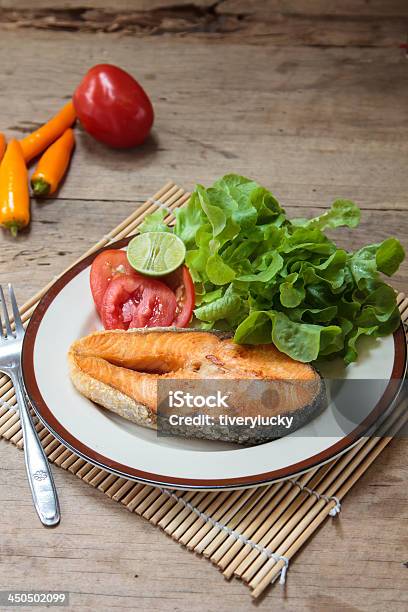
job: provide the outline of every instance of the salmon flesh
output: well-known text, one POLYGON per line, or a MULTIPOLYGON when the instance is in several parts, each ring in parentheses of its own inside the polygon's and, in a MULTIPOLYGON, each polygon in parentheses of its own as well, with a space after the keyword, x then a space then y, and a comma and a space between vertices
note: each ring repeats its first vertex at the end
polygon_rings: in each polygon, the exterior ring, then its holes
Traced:
MULTIPOLYGON (((230 415, 270 417, 279 415, 281 424, 284 416, 292 416, 290 430, 284 425, 250 428, 229 423, 222 425, 217 422, 211 426, 173 428, 171 433, 191 437, 200 437, 249 444, 264 442, 292 432, 313 418, 325 405, 325 386, 319 374, 310 364, 298 362, 280 352, 273 344, 257 345, 238 345, 227 334, 189 329, 161 328, 144 328, 125 331, 111 330, 93 333, 74 342, 68 352, 73 383, 83 395, 128 419, 149 427, 157 427, 158 406, 162 405, 158 386, 160 382, 166 389, 179 387, 194 394, 213 391, 218 387, 229 388, 228 408, 220 412, 230 415), (137 407, 145 409, 145 413, 138 411, 137 407)), ((215 411, 206 407, 198 412, 214 417, 215 411)))

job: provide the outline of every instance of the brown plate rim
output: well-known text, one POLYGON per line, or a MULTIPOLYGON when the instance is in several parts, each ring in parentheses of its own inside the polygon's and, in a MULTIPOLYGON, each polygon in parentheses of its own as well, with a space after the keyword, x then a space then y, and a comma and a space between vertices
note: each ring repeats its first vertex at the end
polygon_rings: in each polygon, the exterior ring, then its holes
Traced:
POLYGON ((125 247, 133 236, 130 236, 103 247, 75 264, 58 278, 41 299, 31 316, 24 338, 22 353, 23 376, 26 388, 36 414, 49 431, 63 444, 80 457, 101 468, 125 478, 150 484, 185 489, 218 489, 243 488, 269 483, 294 476, 327 462, 345 452, 363 436, 367 434, 380 417, 385 418, 387 412, 394 403, 400 391, 407 366, 407 347, 402 323, 394 334, 394 362, 390 380, 381 398, 370 414, 356 429, 339 441, 322 452, 280 469, 253 475, 226 479, 188 479, 146 472, 120 463, 105 456, 84 444, 76 438, 57 420, 41 395, 36 379, 34 367, 34 350, 37 333, 46 312, 58 294, 72 279, 89 266, 98 254, 109 249, 117 249, 125 247), (402 381, 399 385, 392 384, 394 379, 402 381))

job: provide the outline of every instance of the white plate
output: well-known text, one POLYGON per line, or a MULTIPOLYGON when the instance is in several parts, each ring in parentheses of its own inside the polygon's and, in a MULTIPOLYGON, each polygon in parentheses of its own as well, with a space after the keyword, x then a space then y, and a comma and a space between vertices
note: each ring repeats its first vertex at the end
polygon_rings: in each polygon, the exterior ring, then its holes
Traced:
MULTIPOLYGON (((406 348, 402 327, 393 335, 376 341, 362 343, 358 362, 345 369, 339 361, 332 362, 324 368, 323 374, 347 379, 370 379, 369 384, 358 385, 358 397, 353 398, 360 409, 360 427, 344 418, 340 419, 338 411, 341 402, 350 401, 342 396, 342 384, 335 391, 330 405, 323 413, 301 429, 283 438, 257 446, 246 448, 231 444, 206 441, 158 437, 155 431, 140 427, 98 407, 78 393, 70 382, 66 356, 70 345, 75 339, 101 328, 94 306, 89 286, 89 271, 94 255, 79 263, 56 282, 43 298, 33 314, 26 333, 23 350, 23 364, 25 384, 38 416, 60 441, 80 456, 107 470, 135 480, 178 488, 202 488, 207 489, 232 488, 253 486, 293 476, 328 461, 349 448, 367 431, 373 417, 385 414, 399 391, 406 365, 406 348)), ((108 248, 123 247, 127 241, 122 241, 108 248)))

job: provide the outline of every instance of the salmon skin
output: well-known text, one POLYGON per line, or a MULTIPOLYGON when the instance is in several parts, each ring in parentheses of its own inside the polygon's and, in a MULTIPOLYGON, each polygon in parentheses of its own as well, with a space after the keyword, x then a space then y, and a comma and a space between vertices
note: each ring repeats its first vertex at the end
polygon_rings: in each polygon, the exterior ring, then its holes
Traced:
MULTIPOLYGON (((207 407, 199 412, 216 418, 211 426, 194 427, 176 426, 169 430, 172 434, 250 444, 264 442, 292 432, 313 418, 325 405, 325 386, 318 372, 309 364, 298 362, 282 353, 273 345, 239 345, 233 342, 229 334, 221 332, 171 328, 145 328, 139 329, 102 331, 93 333, 74 342, 70 348, 68 356, 71 380, 81 394, 109 410, 142 426, 157 428, 158 404, 158 384, 162 383, 166 389, 179 387, 197 393, 220 386, 225 389, 229 385, 228 409, 220 412, 229 416, 262 417, 280 416, 279 424, 269 427, 256 427, 236 425, 236 420, 228 418, 228 423, 220 424, 217 412, 207 407), (283 417, 292 417, 290 429, 285 425, 283 417)), ((159 409, 160 429, 168 421, 160 419, 162 413, 159 409)))

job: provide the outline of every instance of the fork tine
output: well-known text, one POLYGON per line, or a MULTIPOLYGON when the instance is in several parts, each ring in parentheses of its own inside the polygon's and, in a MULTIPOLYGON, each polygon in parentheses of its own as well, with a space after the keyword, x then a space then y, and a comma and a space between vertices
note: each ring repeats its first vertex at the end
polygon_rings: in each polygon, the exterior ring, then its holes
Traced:
POLYGON ((2 304, 2 308, 4 317, 5 329, 7 333, 7 337, 12 337, 12 331, 11 327, 8 313, 3 290, 1 284, 0 286, 0 300, 2 304))
POLYGON ((15 325, 16 335, 24 334, 24 329, 19 311, 14 291, 12 286, 9 282, 8 287, 9 295, 12 306, 15 325))

